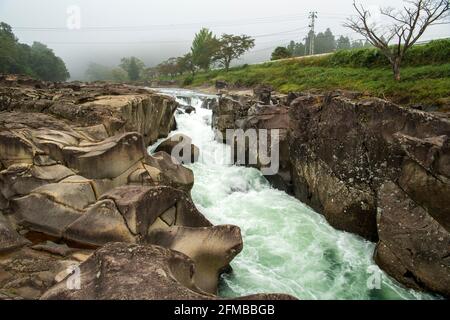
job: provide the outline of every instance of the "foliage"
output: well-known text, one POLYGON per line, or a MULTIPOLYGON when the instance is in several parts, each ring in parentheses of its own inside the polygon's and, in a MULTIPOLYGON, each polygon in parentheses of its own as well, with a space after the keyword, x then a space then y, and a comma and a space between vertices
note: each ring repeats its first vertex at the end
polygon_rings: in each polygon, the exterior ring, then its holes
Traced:
POLYGON ((273 52, 271 56, 271 60, 275 60, 284 59, 292 57, 291 52, 285 47, 277 47, 273 52))
POLYGON ((67 80, 70 76, 62 59, 56 56, 51 49, 50 49, 45 45, 38 42, 34 42, 31 48, 30 60, 30 64, 31 68, 38 78, 49 81, 63 81, 67 80))
POLYGON ((213 85, 216 80, 223 80, 232 85, 248 87, 263 83, 273 86, 276 90, 286 93, 290 91, 303 91, 316 89, 323 90, 329 90, 344 89, 364 92, 369 95, 384 98, 388 98, 397 103, 404 104, 418 103, 439 106, 449 104, 450 96, 450 40, 432 41, 428 45, 415 46, 406 55, 402 82, 397 82, 392 77, 388 62, 375 48, 364 49, 344 50, 327 56, 315 57, 305 57, 288 60, 275 61, 269 63, 231 68, 229 72, 221 70, 214 70, 197 74, 191 86, 198 86, 206 84, 213 85), (431 57, 427 65, 427 56, 431 57))
POLYGON ((129 80, 134 81, 140 80, 143 72, 145 68, 145 64, 142 61, 135 57, 130 57, 128 58, 122 58, 121 61, 120 67, 127 72, 129 80))
MULTIPOLYGON (((442 64, 450 62, 450 39, 432 41, 424 45, 416 45, 406 52, 403 62, 404 66, 416 66, 434 64, 442 64)), ((370 48, 366 49, 343 50, 331 55, 327 65, 334 66, 365 67, 369 68, 376 67, 385 67, 389 66, 389 62, 385 55, 383 55, 381 51, 375 48, 370 48)))
POLYGON ((363 36, 387 58, 391 65, 395 81, 400 81, 401 77, 400 72, 401 67, 406 54, 417 42, 428 28, 428 27, 449 16, 450 10, 450 0, 408 0, 406 5, 400 10, 396 10, 391 7, 381 9, 380 13, 389 23, 378 24, 371 21, 371 13, 362 5, 357 5, 355 1, 353 5, 356 12, 356 17, 349 18, 345 26, 363 36))
POLYGON ((1 22, 0 25, 0 73, 24 74, 48 81, 66 81, 70 76, 62 59, 56 56, 53 51, 43 44, 36 42, 31 46, 19 43, 17 39, 14 35, 11 28, 8 24, 1 22))
POLYGON ((129 80, 127 72, 121 68, 112 68, 102 65, 94 63, 90 63, 86 71, 86 76, 89 81, 106 81, 121 82, 125 82, 129 80))
POLYGON ((219 40, 218 44, 218 48, 214 55, 213 60, 217 62, 228 72, 232 60, 237 59, 242 56, 245 52, 249 50, 255 46, 255 40, 249 36, 245 35, 240 36, 228 34, 223 34, 219 40))
POLYGON ((219 47, 219 42, 212 32, 206 28, 202 28, 195 36, 192 44, 191 51, 193 64, 199 68, 205 70, 209 69, 213 61, 213 57, 217 51, 219 47))

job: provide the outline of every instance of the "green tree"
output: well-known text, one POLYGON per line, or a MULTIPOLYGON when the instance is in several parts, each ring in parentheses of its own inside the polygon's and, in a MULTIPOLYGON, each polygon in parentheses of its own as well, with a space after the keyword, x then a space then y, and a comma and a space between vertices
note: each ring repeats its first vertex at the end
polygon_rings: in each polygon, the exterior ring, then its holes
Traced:
POLYGON ((139 59, 135 57, 130 57, 128 58, 122 58, 121 60, 120 67, 127 72, 128 76, 129 81, 135 81, 140 80, 143 72, 145 68, 145 64, 139 59))
POLYGON ((182 73, 178 63, 178 58, 172 57, 161 63, 157 66, 157 69, 160 74, 165 76, 169 76, 172 78, 176 76, 177 74, 182 73))
POLYGON ((193 62, 192 55, 191 53, 188 53, 183 56, 178 58, 178 64, 181 71, 181 73, 188 72, 189 72, 194 76, 197 68, 193 62))
POLYGON ((219 42, 212 32, 207 29, 208 28, 203 28, 196 34, 192 44, 191 50, 192 58, 194 65, 201 69, 205 70, 209 69, 212 62, 213 62, 213 58, 219 46, 219 42))
POLYGON ((336 49, 336 43, 335 38, 333 34, 329 28, 327 28, 325 32, 321 32, 317 34, 315 41, 315 54, 327 53, 332 52, 336 49))
POLYGON ((63 81, 67 80, 70 76, 62 59, 56 56, 53 51, 43 44, 35 41, 31 47, 30 59, 31 67, 33 71, 40 79, 48 81, 63 81))
POLYGON ((337 41, 337 50, 346 50, 351 48, 351 43, 349 38, 348 37, 340 36, 337 41))
POLYGON ((90 63, 85 73, 88 80, 91 81, 105 81, 112 80, 113 77, 111 68, 95 63, 90 63))
POLYGON ((111 70, 112 81, 120 83, 122 82, 126 82, 129 80, 128 77, 128 73, 124 70, 121 68, 115 68, 111 70))
POLYGON ((213 59, 219 63, 223 67, 228 71, 231 63, 234 59, 238 59, 246 52, 255 46, 255 40, 249 36, 245 35, 238 36, 229 34, 223 34, 218 42, 218 48, 214 55, 213 59))
POLYGON ((53 53, 51 49, 40 43, 35 42, 32 47, 19 43, 17 39, 14 35, 11 28, 8 24, 1 22, 0 25, 0 73, 24 74, 44 80, 53 81, 66 81, 70 76, 63 61, 53 53))
POLYGON ((291 53, 290 53, 286 47, 280 47, 277 47, 273 52, 271 56, 271 60, 275 60, 284 59, 292 57, 291 53))

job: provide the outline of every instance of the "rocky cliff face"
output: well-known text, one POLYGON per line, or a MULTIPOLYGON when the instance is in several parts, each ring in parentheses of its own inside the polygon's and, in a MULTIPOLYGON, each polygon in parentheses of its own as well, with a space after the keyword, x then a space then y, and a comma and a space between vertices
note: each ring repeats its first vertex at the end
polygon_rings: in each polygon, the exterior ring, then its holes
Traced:
MULTIPOLYGON (((212 106, 213 115, 212 118, 212 125, 221 135, 224 142, 231 143, 235 143, 232 137, 227 137, 226 129, 241 129, 245 131, 249 129, 255 129, 257 134, 260 135, 259 129, 265 129, 269 138, 274 130, 278 130, 279 136, 279 151, 280 157, 278 174, 274 175, 269 175, 265 177, 271 181, 274 186, 291 194, 292 189, 291 180, 291 166, 289 158, 289 149, 287 137, 288 130, 290 126, 290 118, 288 113, 289 108, 280 104, 272 105, 266 105, 256 97, 242 96, 221 97, 218 103, 212 106)), ((257 163, 253 165, 258 168, 264 167, 257 155, 257 163)), ((247 163, 249 158, 249 146, 247 143, 245 152, 247 163)), ((271 152, 269 140, 268 147, 268 155, 270 158, 271 152)), ((267 99, 267 93, 263 98, 267 99)), ((236 145, 235 149, 237 153, 236 145)))
POLYGON ((345 92, 337 92, 326 94, 291 94, 277 99, 271 98, 276 105, 265 106, 248 98, 236 97, 226 97, 221 99, 214 112, 214 126, 223 133, 228 128, 282 128, 280 155, 282 165, 291 175, 281 172, 284 183, 288 185, 292 183, 296 197, 324 215, 331 225, 339 229, 358 234, 373 241, 378 241, 375 259, 380 266, 399 281, 411 287, 430 290, 450 296, 450 236, 449 232, 450 152, 449 146, 450 122, 447 117, 403 108, 383 100, 366 98, 357 93, 345 92))
POLYGON ((220 273, 229 269, 229 262, 243 249, 240 228, 232 226, 214 227, 197 209, 189 196, 194 180, 192 171, 184 167, 164 151, 148 156, 146 146, 172 131, 177 104, 173 99, 142 89, 118 85, 57 84, 40 82, 20 77, 0 76, 0 299, 36 299, 56 283, 62 282, 43 296, 47 298, 155 298, 215 298, 220 273), (65 288, 69 267, 81 264, 82 277, 81 289, 77 294, 60 292, 65 288), (105 291, 94 293, 90 290, 100 281, 105 291), (94 254, 94 250, 119 241, 122 245, 109 246, 94 254), (99 264, 102 264, 102 280, 94 276, 98 273, 99 264), (138 263, 139 272, 132 269, 138 266, 130 264, 130 260, 138 263), (139 282, 145 268, 146 282, 139 282))

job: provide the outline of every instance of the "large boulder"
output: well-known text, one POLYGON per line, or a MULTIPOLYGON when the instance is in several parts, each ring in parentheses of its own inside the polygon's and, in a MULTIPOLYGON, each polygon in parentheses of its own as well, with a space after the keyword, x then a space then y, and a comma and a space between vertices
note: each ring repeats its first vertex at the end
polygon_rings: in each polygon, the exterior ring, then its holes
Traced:
POLYGON ((290 125, 289 108, 285 106, 262 105, 257 101, 243 97, 230 97, 221 97, 213 110, 213 126, 222 136, 222 141, 232 145, 235 151, 235 163, 243 164, 259 168, 272 169, 266 171, 266 177, 274 186, 287 192, 291 192, 291 170, 289 153, 288 132, 290 125), (226 135, 228 129, 242 130, 250 136, 254 134, 249 130, 254 130, 258 141, 258 150, 262 151, 255 154, 250 152, 250 145, 247 141, 244 145, 237 145, 237 139, 226 135), (259 143, 262 138, 268 150, 265 155, 259 143), (276 150, 277 147, 279 152, 272 153, 272 149, 276 150), (261 156, 270 158, 268 163, 267 159, 263 159, 261 156), (241 162, 245 154, 245 163, 241 162), (273 135, 276 140, 271 140, 273 135))
POLYGON ((183 134, 176 134, 161 143, 155 150, 155 152, 165 152, 170 155, 181 163, 186 164, 194 163, 198 161, 200 155, 200 151, 198 147, 192 144, 192 139, 187 136, 183 134))
POLYGON ((97 202, 92 206, 80 217, 72 223, 64 230, 63 237, 67 242, 71 243, 82 244, 83 246, 98 247, 111 242, 125 242, 132 243, 136 242, 136 237, 132 234, 125 221, 122 215, 118 210, 115 204, 112 200, 103 200, 97 202))
POLYGON ((10 97, 7 104, 0 106, 0 111, 19 111, 25 113, 37 112, 53 115, 60 119, 64 119, 81 127, 90 127, 90 130, 80 130, 81 132, 99 134, 104 137, 105 131, 109 137, 121 133, 137 131, 143 136, 144 142, 148 145, 156 142, 159 138, 167 136, 174 126, 174 113, 178 105, 173 98, 145 89, 122 85, 102 84, 77 85, 67 84, 30 86, 26 83, 9 82, 0 89, 1 94, 10 97))
POLYGON ((378 241, 376 260, 381 267, 401 282, 409 286, 434 291, 448 296, 449 283, 444 280, 450 278, 450 271, 448 259, 450 170, 448 163, 450 152, 449 144, 450 122, 445 116, 404 108, 383 100, 363 97, 359 94, 338 92, 326 95, 303 95, 292 102, 290 111, 291 121, 289 140, 295 194, 299 199, 325 215, 330 224, 337 228, 358 234, 368 239, 378 241))
MULTIPOLYGON (((290 156, 292 164, 295 192, 298 198, 323 214, 334 227, 356 233, 368 239, 377 240, 376 211, 377 191, 385 181, 397 181, 401 174, 405 161, 409 159, 415 163, 416 157, 412 155, 412 146, 407 147, 402 136, 414 137, 409 142, 440 137, 450 134, 450 124, 447 119, 417 111, 409 110, 379 99, 371 99, 341 93, 329 95, 302 96, 293 101, 290 109, 291 127, 289 134, 290 156)), ((446 150, 444 144, 438 145, 424 142, 421 153, 430 150, 429 158, 434 160, 429 169, 442 176, 442 172, 433 168, 445 158, 446 150)))
POLYGON ((193 171, 185 167, 169 154, 165 152, 158 152, 150 156, 146 156, 144 166, 146 171, 161 185, 171 186, 189 193, 194 185, 194 176, 193 171))
POLYGON ((67 166, 75 170, 78 174, 87 178, 96 179, 109 179, 117 177, 135 164, 135 163, 144 158, 145 150, 141 135, 131 132, 109 138, 99 143, 86 144, 82 146, 72 147, 67 147, 63 149, 63 153, 64 161, 67 166))
MULTIPOLYGON (((197 272, 195 264, 190 258, 179 252, 157 246, 143 246, 119 243, 112 243, 98 250, 86 261, 80 265, 81 275, 81 290, 71 290, 67 288, 66 280, 62 281, 46 292, 40 299, 44 300, 214 300, 219 298, 204 292, 195 285, 194 278, 197 272)), ((272 295, 262 294, 242 298, 255 299, 294 299, 289 295, 272 295)))
POLYGON ((159 227, 167 228, 173 226, 202 227, 212 226, 211 224, 197 209, 185 192, 166 186, 153 187, 131 186, 125 186, 114 189, 110 192, 102 196, 101 200, 111 199, 114 202, 125 220, 128 227, 133 234, 145 237, 152 229, 159 227))
POLYGON ((239 228, 235 226, 223 225, 225 226, 219 226, 199 228, 179 227, 175 227, 154 230, 148 235, 147 240, 149 243, 162 246, 183 253, 192 258, 195 263, 197 272, 194 278, 194 283, 205 292, 216 294, 218 286, 218 280, 221 273, 228 269, 230 263, 237 254, 239 254, 243 247, 242 237, 239 228))

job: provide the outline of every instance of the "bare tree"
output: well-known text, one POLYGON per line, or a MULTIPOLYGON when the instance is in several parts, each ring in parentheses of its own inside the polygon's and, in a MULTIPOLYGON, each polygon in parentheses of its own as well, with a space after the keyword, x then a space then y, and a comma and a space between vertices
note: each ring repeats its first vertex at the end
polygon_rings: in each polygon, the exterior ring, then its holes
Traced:
POLYGON ((380 10, 381 15, 385 17, 390 23, 383 26, 370 22, 372 14, 361 5, 353 4, 358 16, 348 19, 345 26, 364 36, 372 45, 381 50, 391 63, 395 80, 400 81, 400 70, 401 64, 407 50, 415 44, 429 26, 448 16, 449 12, 450 0, 405 0, 405 7, 401 10, 396 10, 392 8, 385 8, 380 10))

